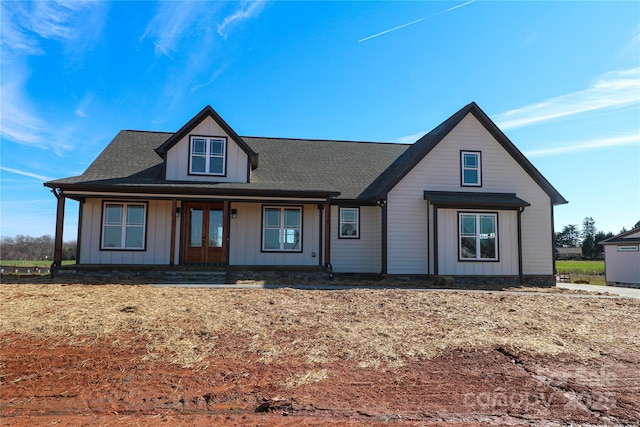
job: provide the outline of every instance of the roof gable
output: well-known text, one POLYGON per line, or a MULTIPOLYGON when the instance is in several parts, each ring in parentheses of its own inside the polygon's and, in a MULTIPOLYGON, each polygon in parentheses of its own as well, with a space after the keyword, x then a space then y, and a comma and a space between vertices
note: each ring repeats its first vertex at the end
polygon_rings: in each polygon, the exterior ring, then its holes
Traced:
POLYGON ((258 155, 222 118, 210 105, 208 105, 202 110, 174 134, 170 137, 161 145, 155 149, 156 153, 165 158, 166 152, 192 131, 195 127, 208 117, 211 117, 251 159, 252 170, 258 168, 258 155))
POLYGON ((604 240, 599 243, 601 244, 619 244, 621 243, 640 242, 640 226, 630 230, 619 234, 610 238, 604 240))
POLYGON ((368 199, 384 199, 389 191, 394 187, 452 131, 468 114, 472 114, 479 122, 492 136, 542 189, 550 198, 554 205, 568 203, 559 193, 526 158, 508 138, 474 101, 461 109, 417 141, 411 146, 361 194, 361 198, 368 199))

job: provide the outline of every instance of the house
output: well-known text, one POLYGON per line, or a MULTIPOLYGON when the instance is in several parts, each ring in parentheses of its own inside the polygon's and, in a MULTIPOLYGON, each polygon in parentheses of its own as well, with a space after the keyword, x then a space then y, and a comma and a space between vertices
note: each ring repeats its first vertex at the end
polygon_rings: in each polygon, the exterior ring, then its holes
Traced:
POLYGON ((122 130, 82 175, 46 182, 58 199, 54 269, 60 267, 65 198, 80 201, 77 266, 201 265, 261 267, 269 266, 324 269, 334 273, 372 273, 386 275, 454 276, 461 280, 478 278, 536 283, 554 283, 553 206, 568 203, 475 103, 470 103, 413 144, 401 144, 253 137, 241 137, 208 105, 175 133, 122 130))
POLYGON ((556 247, 556 259, 562 260, 577 259, 581 259, 583 255, 582 254, 582 247, 556 247))
POLYGON ((604 246, 605 264, 605 276, 606 284, 611 286, 620 285, 640 288, 640 227, 636 228, 600 242, 604 246))

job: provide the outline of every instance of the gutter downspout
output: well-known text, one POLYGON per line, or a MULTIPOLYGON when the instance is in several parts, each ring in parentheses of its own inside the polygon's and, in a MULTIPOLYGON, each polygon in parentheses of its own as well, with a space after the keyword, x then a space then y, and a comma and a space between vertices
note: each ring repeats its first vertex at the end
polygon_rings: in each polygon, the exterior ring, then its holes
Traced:
POLYGON ((388 271, 388 216, 387 199, 378 200, 377 204, 382 208, 381 215, 381 274, 383 279, 387 277, 388 271))

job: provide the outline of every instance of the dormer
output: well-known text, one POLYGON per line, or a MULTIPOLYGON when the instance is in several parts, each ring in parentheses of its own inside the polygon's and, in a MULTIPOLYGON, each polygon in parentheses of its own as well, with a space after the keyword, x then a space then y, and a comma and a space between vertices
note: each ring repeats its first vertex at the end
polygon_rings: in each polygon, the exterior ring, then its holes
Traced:
POLYGON ((246 143, 215 111, 208 105, 159 147, 154 151, 164 159, 164 178, 169 181, 187 181, 245 183, 250 182, 250 172, 258 167, 258 154, 251 149, 246 143))

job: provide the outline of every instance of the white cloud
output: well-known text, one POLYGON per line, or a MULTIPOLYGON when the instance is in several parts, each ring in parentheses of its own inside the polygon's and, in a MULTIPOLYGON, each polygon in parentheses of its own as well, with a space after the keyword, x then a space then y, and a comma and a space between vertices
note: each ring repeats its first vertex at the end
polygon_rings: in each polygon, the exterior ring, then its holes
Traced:
POLYGON ((411 144, 415 142, 426 134, 428 132, 422 131, 424 132, 419 132, 411 135, 403 136, 398 138, 393 141, 395 143, 407 144, 411 144))
POLYGON ((164 55, 173 60, 173 54, 178 50, 178 46, 181 41, 185 37, 198 26, 198 22, 206 15, 208 18, 212 8, 202 8, 203 4, 208 6, 211 3, 187 2, 161 2, 156 14, 149 23, 144 33, 141 38, 142 41, 149 36, 153 41, 156 56, 164 55))
POLYGON ((509 129, 527 126, 546 121, 591 111, 623 107, 640 103, 640 67, 631 69, 615 71, 604 74, 589 88, 559 96, 545 101, 509 111, 491 117, 501 129, 509 129))
POLYGON ((217 31, 222 37, 226 38, 228 34, 228 28, 233 26, 247 19, 257 16, 263 9, 266 3, 266 1, 257 0, 259 1, 243 1, 235 12, 224 18, 223 22, 218 25, 217 31))
POLYGON ((528 157, 537 157, 550 156, 597 149, 608 148, 627 145, 638 145, 640 148, 640 135, 634 134, 622 136, 597 139, 579 142, 569 145, 538 149, 527 150, 523 153, 528 157))
POLYGON ((40 40, 45 39, 63 41, 78 41, 82 44, 86 44, 87 39, 91 38, 87 33, 96 31, 96 23, 88 19, 86 12, 98 9, 102 6, 97 2, 75 1, 36 1, 34 2, 2 2, 2 37, 3 55, 6 54, 5 49, 17 54, 40 55, 44 53, 40 45, 40 40), (83 25, 83 23, 90 21, 92 25, 83 25))
POLYGON ((17 169, 10 168, 2 166, 0 166, 0 170, 11 173, 32 178, 34 178, 40 181, 50 181, 52 178, 45 176, 17 169))

